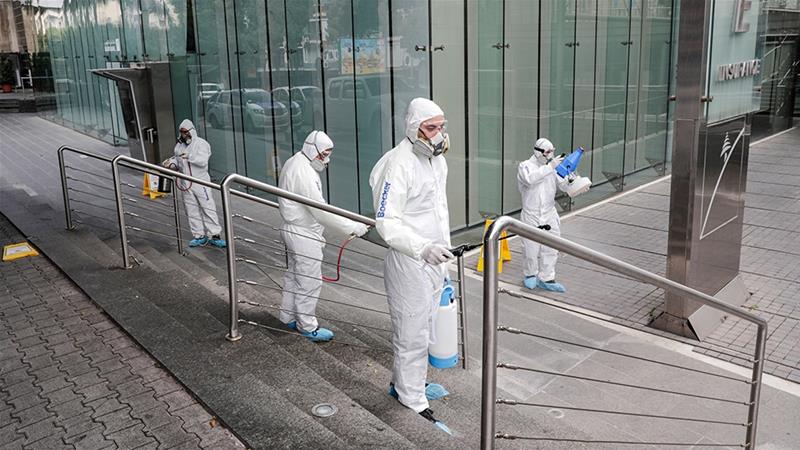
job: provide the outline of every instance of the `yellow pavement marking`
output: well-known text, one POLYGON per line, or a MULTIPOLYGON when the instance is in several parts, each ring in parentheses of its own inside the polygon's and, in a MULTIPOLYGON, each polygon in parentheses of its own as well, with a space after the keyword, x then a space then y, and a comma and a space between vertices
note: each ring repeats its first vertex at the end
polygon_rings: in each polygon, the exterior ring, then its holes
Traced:
POLYGON ((4 246, 3 253, 3 261, 10 261, 30 256, 38 256, 39 254, 28 242, 22 242, 24 243, 11 244, 4 246))

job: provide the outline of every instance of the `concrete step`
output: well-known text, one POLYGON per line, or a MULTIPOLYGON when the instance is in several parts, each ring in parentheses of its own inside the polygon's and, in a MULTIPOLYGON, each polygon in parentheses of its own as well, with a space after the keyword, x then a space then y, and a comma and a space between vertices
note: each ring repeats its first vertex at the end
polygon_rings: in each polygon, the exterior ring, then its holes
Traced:
MULTIPOLYGON (((284 388, 290 401, 306 410, 323 401, 339 405, 340 411, 335 420, 325 419, 325 425, 350 445, 363 447, 370 443, 389 448, 407 448, 413 446, 429 448, 454 448, 459 445, 453 439, 430 427, 429 423, 404 408, 399 408, 396 402, 386 394, 384 388, 371 387, 365 379, 353 389, 342 390, 341 382, 345 380, 345 386, 354 386, 353 379, 359 377, 321 347, 336 349, 336 345, 315 344, 302 337, 280 333, 273 333, 245 325, 245 337, 231 346, 238 351, 231 353, 220 349, 221 360, 248 361, 248 372, 269 385, 284 388), (363 402, 364 394, 371 397, 370 402, 363 402), (342 405, 352 413, 342 414, 342 405), (323 366, 317 365, 320 360, 326 360, 323 366), (404 436, 415 436, 410 442, 404 436), (350 416, 357 414, 368 418, 350 416)), ((156 277, 163 280, 152 285, 159 285, 172 280, 179 290, 192 289, 194 279, 207 279, 212 278, 192 256, 185 257, 169 249, 163 253, 139 244, 138 256, 144 267, 167 268, 165 273, 156 277)), ((198 318, 176 306, 163 305, 165 299, 155 304, 186 326, 215 333, 218 338, 228 328, 219 321, 211 322, 206 330, 202 325, 208 320, 203 314, 198 318)), ((227 319, 228 305, 220 297, 189 294, 190 298, 197 299, 191 304, 191 309, 209 311, 220 319, 227 319)), ((169 288, 159 287, 164 293, 145 292, 145 298, 157 297, 167 299, 187 294, 171 293, 169 288)), ((261 311, 264 316, 259 321, 279 329, 284 328, 277 318, 261 311)), ((378 367, 379 364, 357 350, 354 356, 366 366, 378 367)), ((349 339, 345 331, 336 329, 342 339, 349 339)), ((157 288, 144 288, 147 292, 157 288)))
MULTIPOLYGON (((327 428, 332 420, 312 418, 308 413, 310 400, 292 392, 290 402, 284 386, 297 388, 298 375, 283 373, 278 376, 269 371, 296 370, 303 375, 303 384, 316 387, 311 391, 321 397, 337 399, 337 403, 347 405, 351 403, 342 393, 299 363, 273 343, 264 347, 266 335, 260 341, 252 338, 249 345, 232 344, 222 339, 226 326, 209 314, 200 303, 219 302, 214 295, 195 282, 176 286, 176 269, 158 272, 145 265, 124 271, 113 264, 121 262, 118 255, 93 235, 81 229, 62 233, 64 237, 41 239, 41 245, 62 260, 62 267, 80 286, 145 347, 195 393, 204 400, 210 399, 201 393, 209 390, 208 380, 239 372, 237 379, 253 379, 261 388, 242 397, 238 392, 240 381, 231 384, 226 397, 238 395, 243 406, 252 405, 260 394, 272 397, 259 406, 269 405, 269 414, 259 411, 259 417, 279 416, 282 420, 263 424, 261 419, 248 419, 247 423, 255 423, 255 428, 242 427, 236 418, 237 429, 250 444, 260 448, 272 447, 276 443, 308 446, 315 449, 323 445, 348 449, 365 439, 381 443, 388 448, 405 448, 411 444, 362 408, 350 408, 341 412, 335 422, 338 432, 353 442, 347 443, 327 428), (248 349, 261 355, 255 363, 246 358, 226 358, 224 354, 232 349, 248 349), (239 365, 236 361, 244 361, 251 366, 261 361, 259 370, 239 365), (303 409, 294 406, 298 399, 304 399, 303 409), (283 380, 283 387, 264 380, 283 380), (185 298, 200 299, 192 304, 185 304, 185 298), (199 372, 204 376, 200 378, 185 377, 199 372), (177 358, 176 353, 194 356, 190 358, 177 358), (206 364, 198 360, 198 355, 205 355, 206 364), (282 364, 274 364, 274 360, 281 360, 282 364), (64 266, 65 255, 70 255, 64 266)), ((228 401, 212 408, 224 421, 238 410, 228 401)), ((209 395, 212 400, 220 395, 212 390, 209 395)), ((148 261, 140 254, 139 261, 148 261)))
MULTIPOLYGON (((376 416, 390 428, 395 430, 421 448, 452 448, 477 442, 473 424, 462 423, 459 429, 468 431, 458 431, 458 438, 451 438, 435 429, 426 421, 405 408, 400 407, 386 392, 391 377, 387 368, 391 363, 392 358, 385 340, 382 352, 333 343, 327 344, 315 344, 297 335, 260 329, 245 324, 241 326, 242 342, 246 342, 263 334, 267 335, 287 352, 342 391, 351 399, 376 416), (382 375, 378 381, 375 376, 378 372, 382 375), (464 438, 471 433, 470 440, 464 438)), ((219 273, 219 262, 207 266, 206 261, 219 257, 213 249, 189 250, 187 258, 169 250, 163 253, 156 252, 165 260, 174 262, 193 277, 204 279, 210 277, 206 269, 219 273), (205 255, 202 259, 194 257, 197 253, 205 255)), ((243 306, 241 316, 278 330, 284 330, 285 326, 278 320, 276 311, 259 308, 249 308, 243 306)), ((280 303, 279 292, 272 291, 265 293, 242 284, 240 296, 262 303, 280 303)), ((337 327, 331 326, 337 334, 336 342, 349 342, 359 345, 375 345, 368 335, 337 327)), ((227 304, 223 303, 222 308, 204 303, 200 307, 210 308, 221 318, 227 319, 227 304)), ((451 424, 458 421, 459 412, 450 411, 451 424)), ((437 413, 446 407, 439 405, 437 413)), ((223 291, 223 298, 227 297, 227 291, 223 291)))
MULTIPOLYGON (((247 339, 234 343, 223 341, 222 335, 226 329, 225 325, 210 314, 225 315, 228 308, 216 297, 196 283, 181 283, 184 275, 179 275, 177 270, 168 270, 151 277, 151 282, 137 289, 149 300, 165 313, 191 331, 196 339, 220 341, 221 345, 216 352, 218 360, 234 362, 263 383, 276 389, 291 403, 300 409, 307 412, 316 404, 324 401, 339 405, 339 412, 335 417, 317 420, 349 445, 360 447, 370 442, 386 448, 405 448, 411 444, 377 418, 358 406, 354 406, 351 400, 336 387, 326 381, 258 329, 248 334, 247 339), (180 304, 174 299, 192 299, 190 304, 180 304)), ((208 343, 204 342, 202 347, 206 347, 208 343)), ((142 268, 135 271, 150 269, 142 268)))
MULTIPOLYGON (((124 323, 136 340, 146 348, 224 422, 235 426, 234 431, 251 446, 255 448, 289 447, 299 445, 315 448, 323 445, 335 448, 350 448, 350 446, 303 410, 288 401, 281 389, 264 382, 263 377, 256 376, 248 369, 231 360, 220 357, 219 353, 227 351, 228 343, 215 336, 202 338, 196 327, 186 328, 186 322, 178 321, 164 310, 148 301, 146 296, 129 289, 130 295, 115 292, 113 298, 103 302, 103 308, 119 322, 124 323)), ((123 279, 130 279, 130 273, 124 273, 123 279)))
MULTIPOLYGON (((242 307, 242 316, 281 331, 271 331, 242 324, 243 340, 233 344, 224 340, 229 312, 225 252, 214 248, 189 249, 186 256, 178 254, 173 242, 149 240, 131 236, 130 254, 141 264, 130 270, 121 270, 117 236, 108 236, 105 242, 93 236, 90 228, 69 232, 61 246, 72 245, 91 250, 70 262, 74 266, 83 260, 97 257, 95 264, 103 266, 110 276, 85 262, 81 275, 94 291, 112 281, 117 285, 134 287, 136 301, 123 306, 131 309, 121 321, 141 324, 133 336, 152 334, 150 342, 177 376, 202 398, 210 387, 189 369, 198 367, 196 359, 177 358, 175 344, 167 340, 170 327, 177 327, 184 341, 177 347, 195 355, 199 348, 210 349, 203 352, 211 370, 202 371, 212 377, 227 377, 219 364, 235 365, 242 378, 253 379, 283 398, 285 402, 304 414, 316 403, 331 402, 339 406, 340 412, 333 420, 309 418, 348 446, 362 447, 372 442, 388 448, 439 448, 474 447, 478 444, 480 415, 480 384, 474 374, 455 369, 444 371, 431 370, 431 380, 446 385, 454 395, 431 405, 438 415, 455 433, 454 437, 446 435, 387 395, 392 360, 389 333, 335 322, 326 323, 337 335, 336 343, 318 344, 296 335, 281 332, 285 326, 277 320, 277 310, 242 307), (169 324, 164 330, 153 331, 152 315, 169 324), (356 346, 337 345, 350 342, 356 346)), ((280 304, 280 292, 240 284, 241 298, 267 304, 280 304)), ((320 302, 319 316, 363 322, 363 314, 320 302)), ((504 417, 525 429, 526 419, 517 414, 503 412, 504 417)), ((373 314, 373 324, 390 329, 389 317, 373 314)), ((234 413, 230 405, 215 408, 223 418, 234 413)), ((245 440, 259 439, 253 429, 245 428, 245 440)), ((126 311, 118 304, 108 306, 117 316, 126 311)), ((232 387, 225 395, 237 395, 232 387)))

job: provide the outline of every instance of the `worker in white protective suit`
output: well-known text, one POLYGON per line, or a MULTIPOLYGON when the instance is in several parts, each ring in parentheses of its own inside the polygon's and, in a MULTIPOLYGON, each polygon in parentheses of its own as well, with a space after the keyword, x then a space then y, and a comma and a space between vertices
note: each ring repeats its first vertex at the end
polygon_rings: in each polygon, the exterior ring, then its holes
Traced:
MULTIPOLYGON (((221 248, 226 247, 226 241, 220 237, 221 230, 211 189, 193 182, 179 179, 177 183, 178 188, 182 191, 184 203, 193 237, 189 243, 190 247, 204 246, 208 244, 221 248)), ((211 147, 207 141, 199 137, 192 122, 187 119, 182 121, 179 127, 178 141, 174 148, 174 156, 164 161, 162 165, 198 179, 209 181, 208 164, 211 153, 211 147)))
MULTIPOLYGON (((364 224, 283 198, 279 198, 279 210, 284 222, 282 234, 288 252, 288 267, 284 276, 283 297, 279 320, 313 341, 330 341, 334 335, 329 329, 319 327, 315 312, 316 306, 323 282, 321 268, 325 243, 323 232, 327 226, 343 234, 363 236, 369 228, 364 224)), ((302 149, 288 160, 282 169, 279 184, 280 188, 325 204, 319 173, 327 167, 334 146, 332 140, 322 131, 312 131, 305 139, 302 149)))
MULTIPOLYGON (((555 170, 565 157, 554 155, 555 147, 548 139, 540 138, 535 142, 533 154, 529 159, 520 163, 518 171, 518 187, 522 197, 522 208, 521 219, 524 223, 538 227, 560 236, 560 219, 554 203, 557 189, 566 190, 570 180, 558 176, 555 170)), ((565 292, 564 286, 555 281, 555 268, 558 255, 557 250, 542 245, 532 240, 523 239, 524 269, 524 286, 529 289, 539 288, 555 292, 565 292)))
POLYGON ((446 194, 447 165, 443 153, 449 148, 449 139, 445 131, 445 117, 440 107, 428 99, 416 98, 409 105, 405 123, 405 137, 399 144, 381 158, 372 170, 369 181, 373 192, 377 231, 390 247, 384 262, 385 284, 393 330, 392 341, 394 356, 390 393, 404 405, 431 421, 438 424, 429 407, 430 388, 438 385, 426 384, 428 348, 432 314, 435 310, 447 275, 446 262, 452 258, 450 237, 448 205, 446 194))

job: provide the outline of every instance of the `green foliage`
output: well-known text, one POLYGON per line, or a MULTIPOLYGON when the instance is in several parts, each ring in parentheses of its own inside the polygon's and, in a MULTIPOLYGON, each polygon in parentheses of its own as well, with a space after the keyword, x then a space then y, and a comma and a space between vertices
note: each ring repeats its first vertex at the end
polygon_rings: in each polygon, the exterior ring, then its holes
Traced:
POLYGON ((0 84, 16 84, 16 80, 12 62, 7 58, 2 58, 0 61, 0 84))

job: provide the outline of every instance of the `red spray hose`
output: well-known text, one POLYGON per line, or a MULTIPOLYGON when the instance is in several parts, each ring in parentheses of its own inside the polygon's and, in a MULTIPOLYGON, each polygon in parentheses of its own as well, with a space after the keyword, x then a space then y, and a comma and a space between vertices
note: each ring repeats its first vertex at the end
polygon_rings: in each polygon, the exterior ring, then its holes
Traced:
POLYGON ((341 262, 344 250, 349 243, 357 237, 355 235, 351 235, 343 241, 338 254, 336 272, 336 278, 330 278, 323 275, 322 279, 327 282, 338 282, 340 278, 341 262))
MULTIPOLYGON (((187 192, 191 189, 192 185, 192 181, 188 181, 190 182, 186 188, 182 188, 179 181, 177 179, 175 183, 179 190, 183 192, 187 192)), ((179 171, 179 169, 175 163, 169 163, 168 168, 172 170, 179 171)), ((187 161, 189 176, 193 176, 191 166, 191 164, 187 161)))

